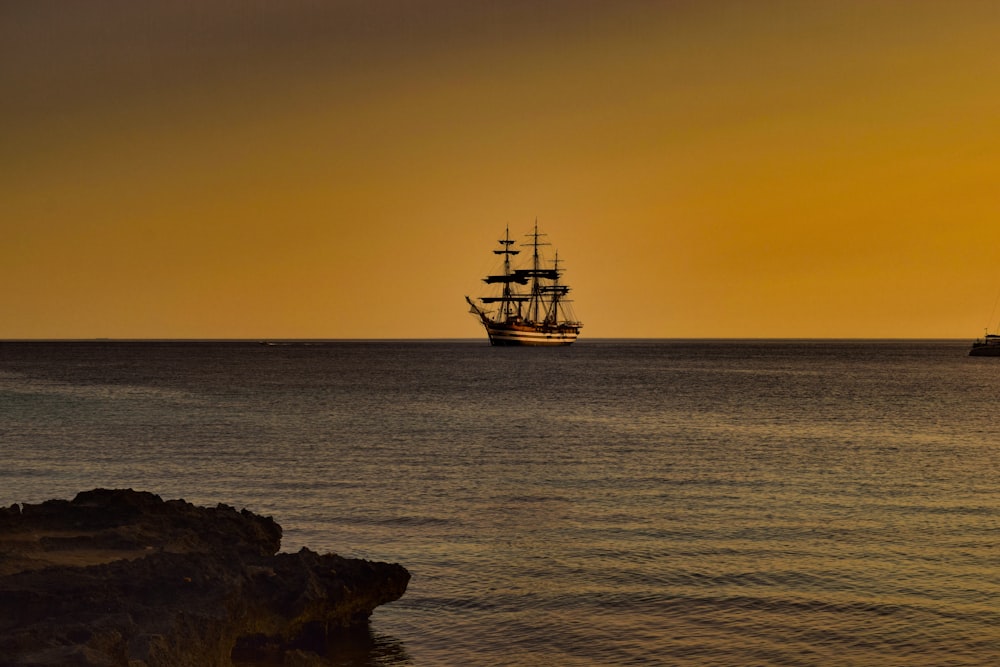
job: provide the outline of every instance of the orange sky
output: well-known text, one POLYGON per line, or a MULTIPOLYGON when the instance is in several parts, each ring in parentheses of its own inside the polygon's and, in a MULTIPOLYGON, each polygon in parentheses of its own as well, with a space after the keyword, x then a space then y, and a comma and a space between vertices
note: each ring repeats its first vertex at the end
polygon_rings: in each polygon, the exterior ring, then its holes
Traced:
POLYGON ((847 0, 807 2, 371 1, 126 0, 81 2, 13 1, 0 8, 0 233, 0 338, 482 338, 462 298, 492 264, 492 250, 508 222, 514 235, 527 233, 536 217, 561 254, 586 337, 975 337, 988 325, 1000 290, 1000 3, 847 0))

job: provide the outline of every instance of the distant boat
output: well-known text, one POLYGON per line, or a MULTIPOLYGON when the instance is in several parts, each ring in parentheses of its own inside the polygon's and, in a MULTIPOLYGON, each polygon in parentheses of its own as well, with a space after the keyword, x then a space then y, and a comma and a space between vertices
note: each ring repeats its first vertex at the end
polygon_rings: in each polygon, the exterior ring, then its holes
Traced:
POLYGON ((972 347, 969 353, 970 356, 1000 356, 1000 334, 992 334, 986 333, 984 337, 973 342, 972 347))
POLYGON ((471 308, 470 312, 478 317, 486 330, 491 346, 563 346, 572 344, 578 337, 582 324, 574 318, 568 308, 569 300, 565 298, 571 288, 560 283, 561 273, 558 256, 549 265, 539 253, 539 247, 549 245, 539 240, 546 235, 539 233, 536 221, 530 242, 524 245, 531 251, 530 259, 523 268, 518 267, 513 258, 521 252, 510 238, 509 227, 494 254, 503 256, 503 265, 500 273, 482 279, 488 285, 500 288, 492 294, 479 298, 479 306, 469 296, 465 297, 471 308))

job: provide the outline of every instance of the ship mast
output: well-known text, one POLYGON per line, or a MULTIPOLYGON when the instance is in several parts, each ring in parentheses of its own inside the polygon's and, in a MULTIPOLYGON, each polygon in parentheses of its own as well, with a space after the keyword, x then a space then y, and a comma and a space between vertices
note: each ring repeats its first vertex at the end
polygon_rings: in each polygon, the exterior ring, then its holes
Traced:
POLYGON ((531 320, 535 322, 539 321, 540 294, 538 273, 539 267, 538 237, 537 219, 534 226, 533 238, 532 291, 532 298, 531 305, 532 309, 531 316, 531 320))
POLYGON ((520 252, 511 248, 515 242, 509 238, 509 225, 505 227, 505 237, 499 241, 502 247, 498 250, 493 251, 497 254, 504 254, 504 259, 503 274, 506 279, 503 283, 502 292, 502 297, 500 313, 500 321, 506 321, 511 317, 514 303, 511 298, 511 283, 509 278, 512 274, 511 267, 511 256, 520 252))
MULTIPOLYGON (((564 288, 558 284, 558 279, 548 290, 551 292, 551 301, 547 312, 546 319, 546 324, 556 325, 559 320, 560 297, 565 294, 564 288)), ((553 269, 554 275, 558 278, 559 274, 559 261, 558 252, 556 252, 553 264, 553 269)))
POLYGON ((532 280, 531 285, 531 294, 529 308, 530 320, 534 322, 541 322, 540 313, 542 306, 544 288, 540 281, 542 277, 551 278, 550 271, 541 269, 541 260, 538 249, 540 245, 550 245, 547 243, 539 243, 539 236, 545 236, 539 233, 536 218, 532 235, 531 233, 533 251, 532 268, 530 272, 532 280))
MULTIPOLYGON (((497 322, 504 322, 521 317, 522 302, 528 298, 512 288, 512 283, 523 285, 527 284, 527 278, 511 267, 511 256, 519 254, 519 250, 513 249, 514 240, 510 239, 508 226, 504 238, 499 240, 500 248, 493 251, 496 255, 503 255, 503 269, 501 274, 488 276, 482 280, 488 284, 501 283, 501 292, 499 297, 483 297, 479 300, 485 304, 499 302, 499 308, 494 319, 497 322)), ((488 314, 474 305, 473 307, 476 313, 484 320, 489 318, 488 314)))

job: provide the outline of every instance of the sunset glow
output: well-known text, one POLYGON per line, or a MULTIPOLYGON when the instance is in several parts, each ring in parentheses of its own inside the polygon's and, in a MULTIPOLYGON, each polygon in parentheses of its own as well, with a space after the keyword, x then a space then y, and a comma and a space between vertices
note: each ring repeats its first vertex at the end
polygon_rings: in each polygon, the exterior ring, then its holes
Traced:
POLYGON ((984 2, 328 2, 12 2, 0 10, 0 121, 4 130, 0 150, 0 338, 479 338, 482 330, 462 298, 477 284, 506 225, 520 239, 537 219, 563 259, 585 337, 976 337, 988 326, 1000 289, 1000 48, 1000 4, 984 2))

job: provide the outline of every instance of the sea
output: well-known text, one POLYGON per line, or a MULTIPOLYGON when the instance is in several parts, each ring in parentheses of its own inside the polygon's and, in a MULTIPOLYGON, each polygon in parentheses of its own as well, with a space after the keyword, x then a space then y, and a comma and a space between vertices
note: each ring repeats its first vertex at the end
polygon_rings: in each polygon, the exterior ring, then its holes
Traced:
POLYGON ((405 565, 413 577, 404 597, 375 610, 366 629, 348 634, 326 660, 340 666, 889 665, 1000 665, 1000 435, 1000 358, 968 357, 969 340, 581 340, 570 348, 492 348, 484 341, 114 341, 0 342, 0 504, 36 503, 96 488, 132 488, 211 507, 222 503, 272 517, 284 527, 283 551, 312 550, 405 565))

